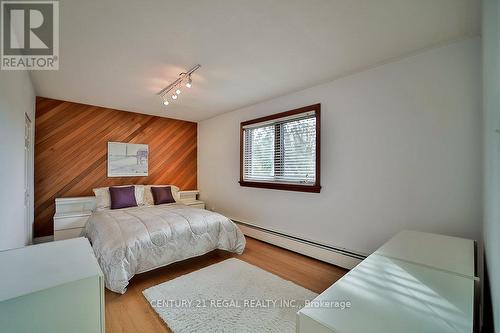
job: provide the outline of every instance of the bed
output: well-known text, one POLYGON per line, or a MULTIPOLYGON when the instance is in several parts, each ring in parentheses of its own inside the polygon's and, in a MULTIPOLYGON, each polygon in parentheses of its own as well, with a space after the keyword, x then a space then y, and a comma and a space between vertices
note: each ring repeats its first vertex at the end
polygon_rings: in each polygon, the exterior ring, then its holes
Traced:
POLYGON ((90 241, 105 277, 105 284, 108 289, 121 294, 125 293, 129 280, 136 274, 148 271, 179 261, 204 254, 216 249, 219 249, 241 254, 245 247, 245 239, 239 228, 229 219, 223 215, 202 209, 190 207, 181 203, 174 203, 152 206, 148 205, 121 209, 94 211, 84 229, 84 234, 90 241))

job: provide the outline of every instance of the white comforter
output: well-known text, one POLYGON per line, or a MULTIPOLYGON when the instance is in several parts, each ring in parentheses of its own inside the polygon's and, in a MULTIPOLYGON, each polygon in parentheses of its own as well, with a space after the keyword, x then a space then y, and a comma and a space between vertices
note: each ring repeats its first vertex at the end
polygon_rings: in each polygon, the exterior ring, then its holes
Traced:
POLYGON ((164 205, 100 211, 93 213, 85 229, 85 236, 89 238, 99 263, 104 274, 106 287, 115 292, 124 294, 129 281, 135 274, 151 270, 174 262, 201 255, 216 249, 221 249, 241 254, 245 247, 245 238, 237 226, 230 220, 224 216, 210 211, 191 207, 181 204, 164 205))

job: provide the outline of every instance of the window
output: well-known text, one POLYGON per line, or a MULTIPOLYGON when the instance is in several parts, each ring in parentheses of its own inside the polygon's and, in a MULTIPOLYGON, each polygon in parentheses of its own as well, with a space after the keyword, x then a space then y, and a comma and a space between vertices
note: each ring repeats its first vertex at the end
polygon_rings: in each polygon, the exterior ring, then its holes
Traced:
POLYGON ((240 186, 244 186, 320 193, 320 103, 298 109, 243 122, 241 124, 240 186))

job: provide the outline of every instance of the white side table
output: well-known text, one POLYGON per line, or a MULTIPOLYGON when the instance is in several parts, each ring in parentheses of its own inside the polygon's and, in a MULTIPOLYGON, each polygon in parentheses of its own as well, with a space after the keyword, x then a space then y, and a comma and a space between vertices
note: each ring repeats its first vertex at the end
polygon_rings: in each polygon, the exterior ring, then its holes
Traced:
POLYGON ((80 237, 81 234, 90 216, 95 209, 96 204, 95 201, 95 197, 79 197, 57 198, 55 200, 56 211, 54 217, 54 240, 60 240, 80 237))
POLYGON ((54 241, 80 237, 81 234, 91 214, 91 211, 83 211, 81 212, 66 212, 56 213, 54 216, 54 241))
POLYGON ((198 190, 188 190, 186 191, 179 191, 180 202, 192 207, 197 208, 205 209, 205 205, 204 201, 198 200, 199 192, 198 190))

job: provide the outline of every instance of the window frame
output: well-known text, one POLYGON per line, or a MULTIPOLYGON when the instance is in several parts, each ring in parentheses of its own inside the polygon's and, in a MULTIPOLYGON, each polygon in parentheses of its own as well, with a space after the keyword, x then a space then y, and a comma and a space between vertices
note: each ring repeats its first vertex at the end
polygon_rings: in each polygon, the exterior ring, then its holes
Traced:
POLYGON ((321 188, 320 183, 320 172, 321 160, 320 156, 321 144, 321 104, 319 103, 303 107, 254 119, 245 121, 240 123, 240 178, 239 182, 240 186, 249 187, 293 191, 303 192, 320 193, 321 188), (262 122, 270 121, 312 111, 314 111, 316 119, 316 141, 315 182, 313 185, 297 184, 273 182, 251 181, 244 181, 244 127, 250 125, 262 122))

